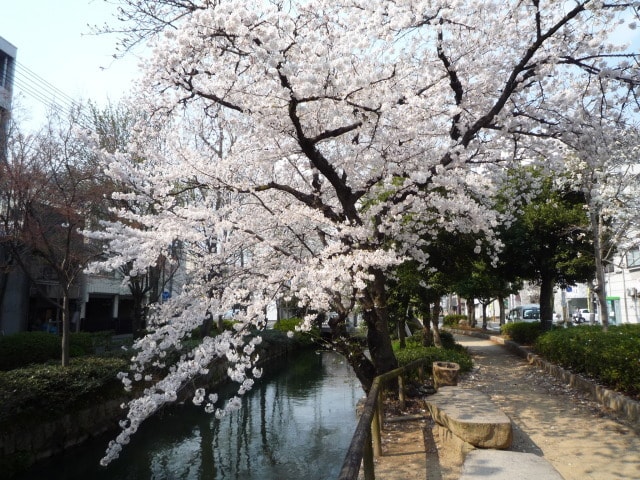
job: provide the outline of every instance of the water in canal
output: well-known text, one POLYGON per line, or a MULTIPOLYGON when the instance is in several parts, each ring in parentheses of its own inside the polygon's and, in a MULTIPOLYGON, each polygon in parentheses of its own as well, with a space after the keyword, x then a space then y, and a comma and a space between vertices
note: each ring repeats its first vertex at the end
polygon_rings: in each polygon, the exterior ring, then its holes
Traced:
POLYGON ((42 463, 17 480, 211 480, 234 479, 251 480, 336 479, 356 424, 355 406, 363 392, 354 374, 341 357, 331 352, 306 352, 275 365, 244 399, 244 408, 220 421, 193 405, 178 406, 146 422, 134 436, 119 458, 106 467, 100 467, 98 463, 110 437, 101 438, 42 463))

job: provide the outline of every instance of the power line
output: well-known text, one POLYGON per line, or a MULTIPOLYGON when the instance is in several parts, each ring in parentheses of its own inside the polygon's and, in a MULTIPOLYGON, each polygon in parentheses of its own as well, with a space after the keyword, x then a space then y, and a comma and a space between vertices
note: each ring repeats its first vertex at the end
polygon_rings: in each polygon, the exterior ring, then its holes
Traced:
POLYGON ((74 99, 42 77, 21 63, 16 61, 15 63, 16 67, 15 72, 16 76, 20 75, 27 81, 31 83, 36 84, 56 98, 60 98, 64 102, 68 104, 73 104, 77 102, 74 99))
POLYGON ((14 71, 14 86, 28 96, 47 107, 64 114, 70 114, 76 110, 78 115, 77 121, 83 128, 90 129, 92 123, 90 117, 83 112, 85 108, 77 101, 36 73, 27 67, 16 61, 14 71))

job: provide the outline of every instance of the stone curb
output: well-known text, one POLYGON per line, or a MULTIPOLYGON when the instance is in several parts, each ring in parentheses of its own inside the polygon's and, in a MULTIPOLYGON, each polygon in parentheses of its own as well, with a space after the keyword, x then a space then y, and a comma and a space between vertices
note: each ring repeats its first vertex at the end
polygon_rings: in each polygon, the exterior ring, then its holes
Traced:
POLYGON ((529 363, 541 368, 548 373, 572 387, 585 393, 590 399, 595 401, 604 407, 618 414, 636 427, 640 427, 640 403, 624 395, 596 384, 589 380, 549 362, 513 341, 497 336, 474 331, 446 328, 451 333, 486 339, 503 346, 513 353, 525 359, 529 363))

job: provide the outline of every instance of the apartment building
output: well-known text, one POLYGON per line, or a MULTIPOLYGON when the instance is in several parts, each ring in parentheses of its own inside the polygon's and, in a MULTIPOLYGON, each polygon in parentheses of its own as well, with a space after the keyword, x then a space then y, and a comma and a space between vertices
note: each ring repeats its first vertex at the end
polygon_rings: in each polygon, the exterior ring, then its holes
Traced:
POLYGON ((11 107, 15 61, 17 52, 17 48, 0 36, 0 151, 1 159, 4 159, 6 152, 6 138, 7 128, 11 107))

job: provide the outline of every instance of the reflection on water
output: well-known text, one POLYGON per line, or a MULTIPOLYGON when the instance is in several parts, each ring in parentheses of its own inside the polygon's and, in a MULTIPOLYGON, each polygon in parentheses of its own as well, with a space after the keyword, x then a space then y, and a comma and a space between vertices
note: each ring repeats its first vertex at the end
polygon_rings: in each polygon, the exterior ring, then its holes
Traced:
POLYGON ((152 480, 285 479, 336 479, 356 424, 355 404, 363 394, 355 376, 342 358, 331 352, 306 352, 277 365, 243 400, 243 409, 221 420, 217 420, 200 409, 191 405, 180 406, 148 421, 133 438, 120 457, 105 469, 97 464, 109 439, 104 437, 43 463, 19 480, 49 479, 54 480, 112 480, 152 480))

